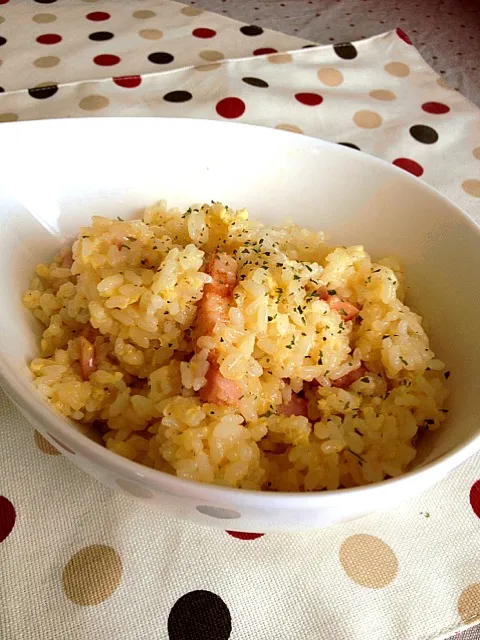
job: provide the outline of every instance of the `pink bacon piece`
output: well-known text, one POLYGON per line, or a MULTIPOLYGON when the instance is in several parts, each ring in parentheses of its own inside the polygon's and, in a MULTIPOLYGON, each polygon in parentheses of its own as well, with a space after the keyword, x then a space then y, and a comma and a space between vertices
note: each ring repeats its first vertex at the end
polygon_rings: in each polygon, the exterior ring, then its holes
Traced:
POLYGON ((320 299, 326 301, 329 305, 331 309, 337 311, 342 317, 343 321, 349 321, 356 317, 360 312, 358 308, 348 301, 335 294, 329 294, 327 288, 323 286, 318 289, 317 292, 320 299))
POLYGON ((290 400, 287 404, 282 404, 279 408, 279 413, 288 416, 304 416, 308 418, 308 404, 306 399, 293 392, 290 400))
MULTIPOLYGON (((202 298, 198 303, 197 307, 196 326, 194 332, 194 340, 195 344, 200 336, 211 335, 215 326, 218 321, 227 322, 230 303, 237 280, 237 264, 234 258, 225 253, 216 253, 212 257, 205 270, 212 278, 212 282, 205 285, 202 298)), ((215 352, 210 352, 209 357, 210 366, 206 375, 207 384, 200 390, 199 394, 202 401, 216 404, 237 405, 240 397, 240 389, 237 382, 226 378, 220 373, 215 352)))
POLYGON ((351 386, 355 382, 363 377, 368 373, 366 368, 362 365, 357 369, 348 373, 340 378, 331 381, 332 386, 335 387, 345 389, 351 386))

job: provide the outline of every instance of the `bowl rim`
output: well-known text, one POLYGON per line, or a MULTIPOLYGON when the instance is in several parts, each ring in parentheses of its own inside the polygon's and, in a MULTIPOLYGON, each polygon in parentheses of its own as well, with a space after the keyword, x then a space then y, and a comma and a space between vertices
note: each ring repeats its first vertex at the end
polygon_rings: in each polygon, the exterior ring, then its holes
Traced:
MULTIPOLYGON (((400 476, 371 484, 342 489, 312 492, 284 492, 256 491, 204 483, 183 478, 145 466, 114 453, 74 428, 65 417, 55 411, 33 387, 28 379, 10 370, 4 357, 0 353, 0 384, 24 415, 32 422, 41 424, 45 432, 63 449, 67 447, 112 474, 129 478, 141 485, 177 495, 188 495, 211 503, 238 506, 244 505, 260 509, 275 507, 291 509, 316 509, 323 506, 336 506, 339 501, 356 500, 383 492, 394 491, 400 484, 415 483, 423 486, 440 479, 480 449, 480 431, 438 458, 418 468, 409 470, 400 476)), ((75 120, 75 126, 90 128, 94 126, 109 127, 113 126, 134 127, 135 121, 148 121, 153 126, 210 127, 224 129, 224 136, 229 128, 255 129, 256 135, 278 136, 289 138, 303 148, 325 148, 341 155, 359 154, 358 150, 314 137, 252 124, 211 120, 200 118, 174 118, 143 116, 138 118, 120 117, 102 118, 88 117, 75 120)), ((381 167, 392 174, 400 176, 450 209, 451 214, 477 234, 480 242, 480 226, 452 201, 436 189, 400 168, 382 159, 360 151, 362 162, 381 167)), ((24 128, 71 127, 72 119, 62 118, 53 120, 33 121, 24 121, 2 124, 2 132, 24 128)))

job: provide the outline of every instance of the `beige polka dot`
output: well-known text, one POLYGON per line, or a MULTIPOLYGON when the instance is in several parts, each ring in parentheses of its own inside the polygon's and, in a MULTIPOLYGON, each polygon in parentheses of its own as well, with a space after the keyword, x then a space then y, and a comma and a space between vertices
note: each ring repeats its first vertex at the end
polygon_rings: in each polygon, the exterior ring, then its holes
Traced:
POLYGON ((54 22, 57 18, 57 16, 53 14, 49 13, 40 13, 33 16, 32 20, 36 22, 41 24, 54 22))
POLYGON ((346 573, 353 581, 362 586, 377 589, 385 587, 392 583, 398 572, 398 561, 393 551, 385 542, 375 536, 364 534, 358 534, 348 537, 342 544, 340 550, 340 561, 346 573))
POLYGON ((148 19, 153 17, 157 14, 153 11, 149 10, 138 10, 132 13, 133 17, 137 19, 148 19))
POLYGON ((458 600, 458 611, 464 623, 468 624, 478 620, 480 620, 480 583, 473 583, 463 590, 458 600))
POLYGON ((212 64, 195 66, 194 69, 198 71, 212 71, 221 67, 221 63, 216 63, 212 64))
POLYGON ((470 195, 476 197, 480 197, 480 180, 476 179, 467 179, 462 183, 462 187, 465 192, 470 195))
POLYGON ((99 604, 111 596, 120 584, 122 575, 122 563, 118 554, 112 547, 105 545, 92 545, 83 548, 73 555, 63 570, 62 583, 66 597, 75 603, 82 606, 99 604))
POLYGON ((279 53, 277 54, 272 54, 267 56, 267 59, 270 63, 275 64, 286 64, 292 62, 293 58, 290 54, 286 53, 279 53))
POLYGON ((182 14, 186 16, 192 17, 197 16, 203 13, 202 11, 193 7, 191 7, 185 6, 181 11, 182 14))
POLYGON ((138 484, 123 478, 116 479, 116 484, 122 489, 129 494, 139 498, 150 499, 154 497, 153 493, 148 489, 138 484))
POLYGON ((369 95, 373 98, 377 100, 386 101, 392 101, 396 99, 397 97, 395 93, 389 90, 381 89, 376 89, 378 90, 374 90, 370 91, 369 95))
POLYGON ((473 153, 473 155, 476 159, 480 160, 480 147, 478 147, 474 149, 472 153, 473 153))
POLYGON ((320 81, 324 84, 328 86, 338 86, 342 84, 344 80, 343 74, 338 70, 334 68, 320 68, 317 72, 317 76, 320 81))
POLYGON ((448 90, 452 91, 455 89, 452 89, 452 88, 443 77, 439 77, 436 82, 441 87, 448 90))
POLYGON ((48 455, 60 455, 60 452, 43 437, 39 432, 35 431, 34 436, 35 443, 39 450, 48 455))
POLYGON ((410 70, 407 64, 400 62, 389 62, 384 67, 385 71, 391 75, 398 77, 404 77, 409 76, 410 70))
POLYGON ((109 102, 108 98, 100 95, 91 95, 82 99, 79 103, 79 108, 89 111, 94 111, 102 109, 108 106, 109 102))
POLYGON ((382 123, 382 117, 377 113, 372 111, 366 110, 361 110, 354 113, 353 119, 356 125, 362 128, 372 129, 380 127, 382 123))
POLYGON ((0 122, 13 122, 18 120, 19 116, 14 113, 8 112, 6 113, 0 113, 0 122))
POLYGON ((214 50, 204 50, 198 53, 198 55, 204 60, 208 62, 216 62, 224 59, 224 54, 218 51, 214 50))
POLYGON ((161 30, 157 29, 147 29, 139 31, 140 38, 141 37, 148 40, 157 40, 162 38, 163 37, 163 33, 161 30))
POLYGON ((295 125, 285 123, 277 125, 276 125, 275 129, 278 129, 291 132, 303 134, 304 133, 302 129, 301 129, 295 125))
POLYGON ((38 58, 34 61, 34 65, 39 68, 50 68, 55 66, 59 64, 60 62, 60 58, 56 56, 47 56, 38 58))

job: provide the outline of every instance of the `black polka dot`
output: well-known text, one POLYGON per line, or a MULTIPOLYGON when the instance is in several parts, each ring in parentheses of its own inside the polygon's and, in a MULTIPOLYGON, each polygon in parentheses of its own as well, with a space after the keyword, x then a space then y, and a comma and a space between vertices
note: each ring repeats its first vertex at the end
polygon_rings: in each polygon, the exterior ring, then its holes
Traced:
POLYGON ((348 43, 338 43, 333 46, 335 52, 340 58, 344 59, 349 60, 353 59, 357 57, 357 50, 353 44, 346 42, 348 43))
POLYGON ((234 510, 206 505, 201 505, 196 507, 196 510, 201 513, 208 516, 219 519, 236 519, 241 517, 240 513, 234 510))
POLYGON ((247 84, 255 87, 266 88, 269 86, 267 82, 259 78, 253 77, 246 77, 242 78, 243 82, 247 84))
POLYGON ((164 95, 163 99, 168 102, 179 103, 186 102, 192 99, 193 96, 190 92, 181 90, 175 90, 177 91, 172 91, 164 95))
POLYGON ((90 40, 95 41, 106 41, 112 39, 114 36, 114 34, 110 32, 106 31, 97 31, 99 32, 94 32, 90 34, 88 36, 90 40))
POLYGON ((52 4, 56 2, 56 0, 33 0, 39 4, 52 4))
POLYGON ((425 125, 413 125, 409 130, 412 137, 419 142, 426 144, 431 144, 435 143, 438 139, 438 134, 435 129, 429 126, 425 125))
POLYGON ((148 58, 149 61, 156 64, 167 64, 173 61, 175 57, 171 54, 166 52, 154 52, 149 55, 148 58))
POLYGON ((4 45, 7 41, 7 39, 1 36, 0 37, 0 46, 4 45))
POLYGON ((339 142, 338 144, 357 150, 360 150, 360 148, 356 145, 352 143, 346 142, 339 142))
POLYGON ((58 86, 53 84, 48 86, 42 87, 35 87, 27 90, 29 94, 32 98, 39 99, 46 99, 56 94, 58 90, 58 86))
POLYGON ((5 91, 6 90, 2 87, 0 87, 0 93, 4 93, 5 91))
POLYGON ((168 640, 228 640, 232 629, 231 616, 228 608, 224 601, 217 595, 209 591, 203 590, 197 590, 188 593, 179 598, 171 609, 168 619, 168 640))
POLYGON ((262 28, 256 25, 245 25, 247 26, 242 26, 240 29, 241 33, 242 33, 247 36, 256 36, 260 35, 264 32, 262 28))

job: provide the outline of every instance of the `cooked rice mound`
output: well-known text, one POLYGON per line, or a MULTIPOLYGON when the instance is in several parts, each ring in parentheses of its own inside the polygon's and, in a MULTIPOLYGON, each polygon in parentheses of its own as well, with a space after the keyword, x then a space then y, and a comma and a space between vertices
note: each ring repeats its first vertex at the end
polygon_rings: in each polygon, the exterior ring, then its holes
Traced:
POLYGON ((445 417, 444 364, 433 355, 420 317, 404 304, 405 282, 398 262, 391 257, 374 263, 362 246, 330 248, 321 233, 290 225, 274 228, 250 221, 246 210, 234 211, 219 203, 192 206, 184 214, 161 203, 144 211, 143 219, 127 220, 94 217, 91 226, 82 228, 72 247, 64 248, 50 265, 39 264, 23 302, 43 325, 39 357, 30 362, 36 388, 62 414, 96 431, 110 450, 139 463, 189 479, 235 487, 281 491, 313 491, 362 485, 401 475, 415 458, 417 440, 425 430, 437 429, 445 417))

